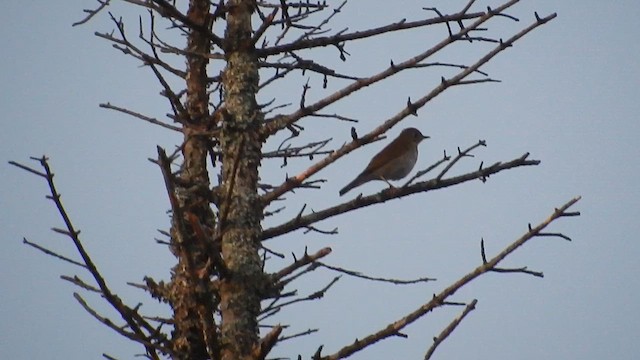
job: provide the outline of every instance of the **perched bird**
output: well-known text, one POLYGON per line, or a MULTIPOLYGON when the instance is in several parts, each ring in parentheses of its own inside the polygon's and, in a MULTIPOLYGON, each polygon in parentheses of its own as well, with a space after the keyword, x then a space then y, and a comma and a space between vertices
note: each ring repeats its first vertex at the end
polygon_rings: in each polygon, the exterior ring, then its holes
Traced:
POLYGON ((407 128, 402 131, 397 138, 396 138, 378 153, 372 159, 364 170, 352 181, 339 191, 340 196, 344 195, 348 191, 367 182, 374 180, 381 180, 386 182, 391 186, 388 180, 398 180, 403 178, 409 174, 417 161, 418 151, 417 145, 423 140, 429 138, 429 136, 424 136, 417 128, 407 128))

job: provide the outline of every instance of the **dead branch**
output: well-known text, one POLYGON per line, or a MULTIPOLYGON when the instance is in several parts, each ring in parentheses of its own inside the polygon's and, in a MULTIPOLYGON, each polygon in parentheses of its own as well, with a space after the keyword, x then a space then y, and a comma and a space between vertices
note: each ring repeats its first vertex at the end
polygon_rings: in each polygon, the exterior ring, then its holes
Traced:
POLYGON ((265 314, 259 318, 259 322, 260 322, 280 311, 284 307, 298 303, 303 302, 315 300, 323 298, 325 294, 342 276, 337 276, 332 279, 329 283, 322 288, 306 296, 294 299, 280 304, 276 304, 268 306, 261 310, 260 314, 265 314))
POLYGON ((406 280, 389 278, 375 277, 363 274, 360 272, 346 269, 339 267, 328 265, 318 261, 315 261, 314 264, 318 266, 322 267, 341 273, 354 277, 363 279, 368 280, 381 282, 390 283, 397 285, 405 285, 428 282, 437 280, 434 278, 425 277, 419 278, 406 280))
POLYGON ((308 329, 308 330, 297 333, 291 335, 283 336, 278 339, 278 342, 281 342, 295 338, 308 335, 315 333, 319 331, 319 329, 315 328, 317 329, 308 329))
MULTIPOLYGON (((470 26, 461 30, 455 37, 450 36, 426 51, 411 58, 397 65, 392 62, 389 68, 381 72, 370 77, 358 80, 309 106, 303 106, 295 112, 286 116, 280 116, 267 123, 264 130, 265 136, 271 135, 306 116, 324 108, 329 105, 334 103, 352 93, 360 90, 377 82, 381 81, 402 71, 408 69, 453 43, 461 36, 476 28, 494 16, 493 14, 485 14, 470 26)), ((399 25, 405 24, 402 21, 399 25)))
MULTIPOLYGON (((129 0, 124 0, 133 3, 137 3, 143 7, 147 7, 157 12, 162 16, 169 19, 179 21, 190 29, 196 30, 205 36, 214 44, 222 48, 222 39, 210 31, 209 24, 199 24, 194 22, 187 16, 182 13, 170 3, 164 0, 139 1, 129 0)), ((222 16, 223 14, 219 6, 212 17, 211 22, 216 18, 222 16)))
POLYGON ((274 347, 279 340, 279 336, 283 329, 282 325, 277 325, 264 337, 263 337, 257 346, 253 350, 252 358, 256 360, 264 360, 273 347, 274 347))
MULTIPOLYGON (((118 326, 108 318, 102 316, 93 309, 88 304, 78 293, 73 293, 74 297, 83 308, 85 310, 96 319, 117 333, 131 340, 142 344, 146 347, 154 349, 166 354, 171 354, 172 352, 170 349, 156 342, 151 342, 145 337, 139 337, 138 334, 125 331, 122 327, 118 326)), ((159 359, 156 354, 154 358, 155 351, 148 355, 155 359, 159 359)), ((165 343, 168 340, 164 339, 165 343)))
POLYGON ((88 284, 76 275, 72 277, 64 275, 61 275, 60 278, 84 289, 93 292, 97 293, 101 293, 100 289, 97 288, 88 284))
POLYGON ((451 157, 447 155, 446 150, 444 150, 443 153, 443 157, 439 160, 425 169, 419 171, 405 183, 402 187, 405 187, 412 183, 417 179, 421 177, 430 172, 438 167, 442 164, 451 160, 451 157))
POLYGON ((333 139, 329 138, 324 140, 310 142, 301 146, 281 146, 277 149, 273 151, 267 151, 263 153, 263 159, 274 158, 283 158, 284 163, 282 167, 286 166, 288 158, 299 157, 309 157, 311 160, 314 156, 326 154, 330 154, 334 150, 321 150, 333 139))
POLYGON ((257 54, 260 58, 298 50, 329 46, 355 40, 363 39, 381 34, 427 26, 444 23, 479 18, 487 14, 479 11, 478 13, 468 13, 470 14, 460 13, 436 17, 418 21, 408 22, 404 19, 395 23, 367 30, 310 39, 299 38, 291 43, 258 49, 257 54))
POLYGON ((453 332, 462 321, 470 312, 474 310, 477 303, 477 299, 474 299, 471 303, 467 304, 465 308, 460 315, 451 322, 438 336, 433 338, 433 343, 430 347, 425 355, 424 359, 426 360, 430 359, 433 354, 438 346, 453 332))
POLYGON ((567 216, 566 210, 580 200, 580 196, 572 199, 557 209, 545 220, 536 226, 530 229, 523 235, 486 263, 479 266, 436 295, 429 301, 425 303, 412 312, 385 327, 358 340, 349 345, 345 346, 333 354, 320 358, 323 360, 333 360, 342 359, 364 349, 370 345, 386 338, 398 335, 399 331, 436 308, 442 306, 447 299, 467 284, 482 275, 492 270, 499 263, 518 248, 534 237, 550 224, 560 217, 567 216))
MULTIPOLYGON (((361 138, 348 143, 299 174, 289 179, 271 192, 263 196, 263 203, 266 204, 303 183, 306 179, 350 152, 384 133, 407 116, 417 114, 417 110, 448 88, 461 81, 526 34, 556 17, 555 13, 543 18, 536 17, 536 21, 505 41, 501 41, 499 45, 476 62, 450 79, 445 79, 430 92, 415 102, 409 101, 404 109, 361 138)), ((358 90, 373 83, 377 82, 413 65, 448 45, 452 40, 448 38, 425 52, 398 65, 391 64, 390 68, 370 78, 358 81, 309 106, 302 107, 294 113, 287 116, 282 116, 265 125, 265 137, 292 124, 301 118, 321 109, 358 90)), ((466 34, 471 28, 476 28, 496 14, 517 2, 513 0, 479 18, 474 24, 460 31, 459 36, 466 34)))
MULTIPOLYGON (((292 53, 291 56, 295 58, 295 61, 287 63, 278 62, 274 63, 264 62, 260 63, 261 68, 265 69, 270 68, 280 70, 299 70, 303 72, 310 71, 321 75, 328 76, 340 79, 355 80, 359 80, 360 77, 339 73, 334 70, 310 60, 306 60, 297 55, 292 53)), ((285 73, 278 77, 284 77, 285 73)), ((265 82, 260 86, 264 86, 265 82)))
POLYGON ((282 269, 275 274, 275 279, 279 280, 288 275, 292 273, 298 269, 304 266, 330 254, 332 250, 328 246, 318 251, 314 254, 308 255, 306 246, 305 251, 303 256, 299 259, 295 259, 295 253, 294 256, 294 263, 282 269))
POLYGON ((81 267, 86 269, 87 268, 85 264, 79 262, 71 259, 65 256, 59 254, 46 248, 35 243, 29 241, 25 238, 23 238, 23 243, 28 245, 46 254, 67 262, 81 267))
POLYGON ((527 153, 520 157, 504 163, 499 162, 487 168, 483 168, 461 175, 438 180, 437 178, 412 184, 412 185, 400 188, 389 188, 372 195, 366 196, 359 196, 352 200, 347 202, 302 216, 298 216, 280 225, 264 230, 262 234, 262 240, 266 240, 278 236, 282 235, 325 219, 357 209, 368 206, 385 202, 389 200, 399 198, 421 192, 426 192, 448 187, 477 179, 487 178, 492 175, 504 170, 525 166, 539 165, 540 161, 536 160, 528 160, 529 153, 527 153))
POLYGON ((182 131, 180 127, 174 126, 144 115, 125 108, 119 107, 111 104, 108 102, 99 104, 99 107, 114 110, 134 117, 159 126, 178 132, 182 131))
POLYGON ((91 20, 91 19, 107 6, 110 4, 110 0, 98 0, 96 1, 100 4, 97 8, 93 9, 84 9, 83 12, 88 13, 86 17, 78 21, 73 23, 72 26, 76 26, 84 24, 91 20))
POLYGON ((462 151, 458 147, 458 155, 451 161, 448 164, 436 177, 436 181, 440 181, 445 174, 447 174, 450 169, 460 160, 465 157, 474 157, 470 153, 476 148, 481 146, 486 147, 486 141, 480 139, 477 143, 462 151))
MULTIPOLYGON (((149 337, 144 333, 143 328, 150 333, 154 333, 155 329, 149 324, 138 314, 136 310, 125 305, 119 297, 112 292, 91 258, 85 249, 79 237, 80 231, 75 229, 61 201, 61 196, 58 192, 53 179, 54 175, 51 170, 46 157, 42 156, 41 158, 32 157, 31 159, 39 162, 44 170, 45 177, 51 194, 46 197, 53 201, 65 225, 66 230, 59 230, 59 232, 66 234, 72 241, 76 249, 81 257, 86 268, 94 278, 103 296, 107 301, 119 314, 133 332, 136 341, 144 345, 148 355, 153 359, 159 359, 157 352, 157 345, 152 343, 149 337)), ((26 169, 30 167, 20 165, 19 168, 26 169)), ((39 172, 34 170, 29 172, 38 174, 39 172)))
POLYGON ((129 41, 126 35, 125 26, 122 19, 116 19, 114 15, 110 13, 111 20, 115 25, 120 35, 120 38, 115 37, 112 33, 103 33, 95 32, 94 35, 114 43, 111 45, 116 49, 120 50, 123 54, 132 56, 140 61, 144 64, 153 64, 161 67, 168 72, 180 78, 186 78, 186 72, 175 68, 160 59, 148 54, 129 41))

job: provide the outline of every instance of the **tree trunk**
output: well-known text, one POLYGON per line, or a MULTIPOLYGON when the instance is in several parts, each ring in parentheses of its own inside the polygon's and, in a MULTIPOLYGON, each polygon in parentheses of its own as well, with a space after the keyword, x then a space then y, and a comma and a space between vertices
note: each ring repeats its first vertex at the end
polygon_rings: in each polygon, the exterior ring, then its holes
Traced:
POLYGON ((263 283, 262 266, 258 251, 260 247, 262 208, 257 192, 258 170, 260 163, 262 142, 259 131, 262 117, 255 100, 258 87, 258 64, 252 39, 251 16, 255 6, 254 1, 237 0, 228 2, 227 25, 224 42, 226 66, 223 76, 225 113, 222 129, 221 142, 223 169, 222 173, 223 183, 221 194, 223 200, 220 209, 222 240, 222 255, 229 275, 222 278, 220 285, 221 332, 222 360, 248 359, 258 341, 258 329, 257 318, 260 308, 260 289, 263 283))
MULTIPOLYGON (((196 55, 210 53, 211 42, 208 36, 201 31, 191 29, 187 41, 187 71, 186 84, 187 88, 185 113, 182 118, 184 139, 183 146, 184 161, 181 168, 180 179, 176 185, 176 196, 181 210, 180 214, 174 214, 172 225, 172 250, 178 258, 178 263, 173 270, 170 298, 174 312, 174 322, 173 342, 174 358, 194 360, 207 359, 215 356, 217 339, 213 315, 216 307, 217 300, 210 281, 211 270, 210 257, 212 246, 212 238, 203 236, 196 227, 212 229, 215 227, 215 217, 204 194, 210 187, 206 164, 209 144, 209 139, 198 134, 198 130, 209 127, 210 118, 208 107, 209 97, 207 91, 207 70, 208 58, 196 55)), ((193 23, 206 28, 209 16, 210 6, 208 0, 191 0, 187 15, 193 23)))

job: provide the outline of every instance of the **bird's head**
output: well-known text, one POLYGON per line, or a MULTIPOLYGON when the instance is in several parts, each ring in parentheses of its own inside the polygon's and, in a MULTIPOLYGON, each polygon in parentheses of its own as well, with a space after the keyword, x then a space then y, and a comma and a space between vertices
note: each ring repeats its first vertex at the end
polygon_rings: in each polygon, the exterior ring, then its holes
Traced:
POLYGON ((403 130, 399 136, 400 137, 405 141, 408 142, 412 142, 416 144, 416 145, 422 141, 431 137, 427 136, 426 136, 421 133, 418 129, 414 128, 407 128, 403 130))

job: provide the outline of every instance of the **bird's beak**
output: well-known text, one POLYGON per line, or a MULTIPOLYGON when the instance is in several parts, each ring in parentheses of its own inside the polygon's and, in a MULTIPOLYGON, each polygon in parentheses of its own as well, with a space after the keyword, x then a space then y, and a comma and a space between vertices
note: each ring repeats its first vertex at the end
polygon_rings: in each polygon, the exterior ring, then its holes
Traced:
POLYGON ((425 140, 430 138, 430 136, 424 136, 424 134, 422 139, 425 140))

